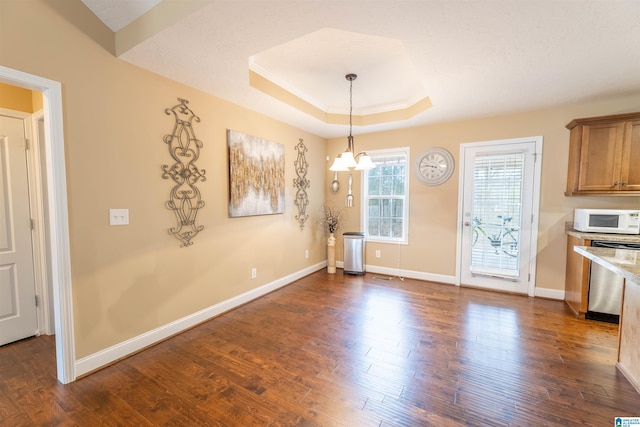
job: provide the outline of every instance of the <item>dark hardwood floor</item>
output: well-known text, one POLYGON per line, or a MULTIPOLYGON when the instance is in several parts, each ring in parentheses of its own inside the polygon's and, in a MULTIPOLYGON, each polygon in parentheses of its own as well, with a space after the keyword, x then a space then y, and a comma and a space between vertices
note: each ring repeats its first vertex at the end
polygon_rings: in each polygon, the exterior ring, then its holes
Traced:
POLYGON ((368 273, 365 277, 343 276, 340 269, 336 275, 319 272, 66 386, 56 380, 53 337, 32 338, 0 348, 0 426, 18 426, 357 426, 613 426, 615 416, 640 416, 640 395, 615 368, 617 325, 574 319, 562 302, 497 293, 405 279, 381 280, 368 273))

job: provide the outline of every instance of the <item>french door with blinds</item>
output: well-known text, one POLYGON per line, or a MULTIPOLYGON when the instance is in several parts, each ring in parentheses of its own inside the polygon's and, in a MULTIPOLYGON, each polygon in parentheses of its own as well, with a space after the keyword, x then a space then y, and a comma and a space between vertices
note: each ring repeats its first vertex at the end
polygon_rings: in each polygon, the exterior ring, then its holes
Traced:
POLYGON ((461 149, 460 216, 459 253, 458 259, 460 284, 510 292, 533 294, 535 283, 535 261, 540 172, 539 156, 542 146, 542 137, 462 144, 461 149))

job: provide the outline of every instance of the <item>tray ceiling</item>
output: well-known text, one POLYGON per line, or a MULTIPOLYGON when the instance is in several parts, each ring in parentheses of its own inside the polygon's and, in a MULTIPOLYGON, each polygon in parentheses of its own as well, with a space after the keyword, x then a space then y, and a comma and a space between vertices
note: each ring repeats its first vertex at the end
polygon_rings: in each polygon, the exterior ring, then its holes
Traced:
POLYGON ((354 134, 540 109, 612 95, 640 93, 640 49, 630 48, 640 45, 640 3, 636 0, 539 0, 449 1, 375 0, 345 1, 315 0, 221 0, 141 1, 119 0, 82 0, 114 33, 115 40, 125 46, 117 54, 120 59, 326 138, 348 134, 344 119, 349 111, 349 84, 344 77, 347 73, 359 74, 353 85, 354 134))

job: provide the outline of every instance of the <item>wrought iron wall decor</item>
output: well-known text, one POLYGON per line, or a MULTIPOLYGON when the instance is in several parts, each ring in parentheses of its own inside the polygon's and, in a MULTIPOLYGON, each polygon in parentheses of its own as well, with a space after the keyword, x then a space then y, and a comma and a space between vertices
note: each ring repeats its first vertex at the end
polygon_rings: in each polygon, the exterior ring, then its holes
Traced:
POLYGON ((306 189, 310 187, 310 182, 306 177, 309 165, 305 158, 305 154, 308 150, 304 144, 303 139, 299 139, 299 142, 295 148, 297 152, 297 158, 294 162, 294 165, 297 177, 293 181, 294 187, 297 189, 294 203, 298 209, 298 215, 295 216, 296 220, 300 223, 300 229, 303 230, 304 224, 309 217, 306 211, 309 201, 306 189))
POLYGON ((166 207, 174 212, 176 219, 176 226, 169 228, 169 233, 181 241, 181 247, 187 247, 193 244, 193 239, 205 226, 196 224, 196 218, 199 211, 205 204, 201 199, 201 194, 196 185, 199 181, 205 181, 205 170, 197 168, 196 163, 200 155, 200 150, 203 146, 203 142, 196 138, 193 128, 192 123, 201 121, 187 105, 189 100, 178 98, 179 104, 165 110, 165 114, 173 115, 174 121, 173 131, 163 137, 163 141, 168 145, 169 153, 175 162, 171 165, 162 165, 164 179, 172 179, 174 183, 170 193, 170 198, 166 203, 166 207))

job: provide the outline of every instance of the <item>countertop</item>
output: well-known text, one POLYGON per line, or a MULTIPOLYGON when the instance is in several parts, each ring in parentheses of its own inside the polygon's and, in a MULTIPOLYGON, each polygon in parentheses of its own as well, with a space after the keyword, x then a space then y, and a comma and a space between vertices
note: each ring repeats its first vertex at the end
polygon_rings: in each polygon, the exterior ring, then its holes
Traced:
POLYGON ((640 243, 640 235, 624 234, 609 234, 603 233, 581 232, 574 229, 568 229, 566 232, 567 234, 578 238, 592 241, 597 240, 601 241, 618 242, 636 243, 640 243))
POLYGON ((574 251, 620 275, 629 281, 640 285, 640 250, 633 250, 579 246, 574 246, 574 251))

